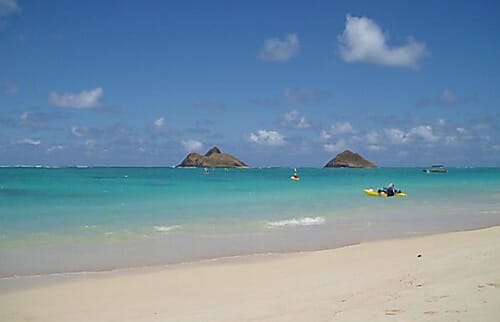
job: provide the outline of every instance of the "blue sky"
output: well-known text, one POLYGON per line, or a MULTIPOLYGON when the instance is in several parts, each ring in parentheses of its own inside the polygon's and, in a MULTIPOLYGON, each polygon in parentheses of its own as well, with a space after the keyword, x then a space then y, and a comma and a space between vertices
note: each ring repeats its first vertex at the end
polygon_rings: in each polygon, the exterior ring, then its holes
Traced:
POLYGON ((177 165, 189 151, 204 152, 214 145, 239 157, 251 166, 322 166, 338 153, 348 148, 360 153, 381 166, 415 166, 442 163, 452 166, 500 166, 500 35, 500 4, 496 1, 277 1, 52 1, 0 0, 0 164, 97 165, 177 165))

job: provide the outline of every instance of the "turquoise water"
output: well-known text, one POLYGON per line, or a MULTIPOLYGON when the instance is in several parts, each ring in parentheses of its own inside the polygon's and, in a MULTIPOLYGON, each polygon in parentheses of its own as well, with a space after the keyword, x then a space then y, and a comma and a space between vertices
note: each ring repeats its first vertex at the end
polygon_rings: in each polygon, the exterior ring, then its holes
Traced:
POLYGON ((165 263, 246 253, 326 248, 370 239, 481 227, 500 223, 500 168, 449 169, 448 174, 424 174, 421 168, 347 169, 324 169, 310 168, 298 169, 301 180, 297 182, 289 180, 293 170, 286 168, 244 169, 211 169, 207 175, 200 169, 151 168, 0 168, 0 276, 66 271, 90 270, 165 263), (390 182, 408 193, 407 198, 377 198, 364 196, 363 189, 368 187, 379 188, 390 182), (68 260, 60 260, 61 253, 67 256, 68 260), (78 252, 88 259, 82 259, 78 252))

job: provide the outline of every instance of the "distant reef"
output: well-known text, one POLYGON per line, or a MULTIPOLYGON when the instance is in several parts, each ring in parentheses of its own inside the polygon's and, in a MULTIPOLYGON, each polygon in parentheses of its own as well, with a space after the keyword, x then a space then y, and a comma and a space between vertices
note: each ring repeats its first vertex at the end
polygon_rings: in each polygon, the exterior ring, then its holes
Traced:
POLYGON ((224 153, 217 147, 212 147, 204 156, 200 154, 196 153, 189 153, 186 157, 177 167, 196 167, 219 168, 235 168, 248 167, 245 163, 230 154, 224 153))
POLYGON ((338 168, 376 168, 377 166, 360 155, 349 150, 345 150, 327 163, 323 168, 331 168, 329 167, 338 168))

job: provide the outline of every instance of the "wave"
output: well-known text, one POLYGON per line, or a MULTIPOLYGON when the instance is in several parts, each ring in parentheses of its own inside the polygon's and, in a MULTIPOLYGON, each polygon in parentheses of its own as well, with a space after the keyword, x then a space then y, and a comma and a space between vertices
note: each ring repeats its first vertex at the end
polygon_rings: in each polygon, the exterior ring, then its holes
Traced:
POLYGON ((181 227, 180 225, 165 226, 157 225, 158 226, 154 226, 154 228, 157 232, 166 233, 167 233, 175 229, 177 229, 181 227))
POLYGON ((321 225, 325 223, 325 218, 321 217, 304 217, 302 218, 294 218, 285 220, 269 222, 267 224, 268 228, 276 228, 288 226, 304 226, 321 225))

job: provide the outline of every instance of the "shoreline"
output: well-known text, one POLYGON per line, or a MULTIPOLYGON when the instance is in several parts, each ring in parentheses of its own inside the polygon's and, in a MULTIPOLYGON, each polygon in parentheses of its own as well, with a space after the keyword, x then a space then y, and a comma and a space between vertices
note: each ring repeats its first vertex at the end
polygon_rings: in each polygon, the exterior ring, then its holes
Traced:
POLYGON ((220 263, 229 262, 237 260, 245 261, 260 257, 267 258, 296 255, 319 252, 326 252, 353 246, 382 242, 398 241, 440 235, 476 231, 498 227, 500 228, 500 225, 492 224, 471 228, 459 229, 442 232, 421 232, 404 235, 400 235, 371 239, 349 243, 331 247, 327 246, 322 248, 305 250, 262 251, 264 252, 246 253, 215 257, 210 257, 176 262, 134 266, 92 270, 68 271, 21 275, 23 274, 15 274, 8 276, 0 276, 0 295, 2 291, 1 287, 2 281, 6 281, 20 279, 28 279, 68 277, 73 277, 112 274, 116 274, 140 272, 146 272, 152 270, 158 270, 174 268, 189 265, 203 265, 213 263, 220 263))
MULTIPOLYGON (((0 293, 2 281, 24 278, 48 278, 52 277, 86 274, 100 274, 134 270, 161 268, 182 265, 218 261, 222 261, 226 259, 260 256, 285 255, 290 254, 332 250, 349 246, 380 241, 401 240, 457 232, 478 230, 498 226, 500 226, 497 219, 469 225, 454 225, 445 231, 442 226, 434 230, 425 229, 413 231, 399 230, 392 232, 387 231, 371 234, 361 226, 347 232, 348 238, 332 239, 328 236, 338 236, 338 231, 332 230, 326 225, 283 228, 273 228, 267 232, 243 234, 239 236, 245 241, 236 249, 224 254, 216 252, 223 243, 239 240, 216 233, 207 239, 201 235, 177 234, 171 239, 154 238, 149 240, 127 241, 120 243, 101 244, 101 246, 113 247, 104 251, 100 249, 103 254, 130 249, 138 245, 141 250, 155 249, 157 254, 158 249, 181 247, 181 245, 189 241, 194 244, 190 247, 199 248, 200 252, 197 256, 170 261, 168 257, 155 262, 146 261, 142 263, 133 261, 128 264, 109 264, 105 266, 88 268, 44 272, 0 274, 0 293), (221 239, 212 245, 216 250, 206 250, 203 245, 215 236, 221 239), (255 236, 259 236, 265 246, 251 248, 251 244, 255 242, 255 236), (288 245, 284 247, 276 246, 284 235, 288 245), (309 245, 300 245, 305 240, 309 240, 309 245), (273 233, 279 233, 279 239, 273 233), (180 241, 175 238, 183 236, 180 241), (295 241, 291 240, 292 236, 296 237, 295 241), (311 243, 311 239, 316 241, 311 243)), ((69 251, 77 244, 59 244, 56 252, 63 256, 70 255, 66 260, 74 259, 69 251)), ((80 253, 85 250, 84 254, 88 257, 88 251, 93 251, 98 244, 90 243, 79 244, 87 246, 76 248, 76 252, 80 253)), ((30 251, 34 259, 41 260, 48 260, 39 254, 43 254, 43 248, 35 248, 35 252, 30 251)), ((0 252, 0 257, 11 258, 8 252, 0 252)), ((95 258, 103 258, 101 253, 95 258)))
MULTIPOLYGON (((171 250, 177 247, 182 250, 182 245, 189 241, 193 244, 190 248, 198 249, 198 255, 193 257, 187 256, 178 260, 168 260, 173 257, 159 258, 154 261, 131 261, 127 264, 119 263, 113 266, 113 261, 107 265, 82 268, 74 268, 58 271, 0 274, 0 294, 2 290, 2 281, 14 280, 23 278, 28 279, 75 276, 90 274, 99 274, 148 269, 164 268, 181 265, 223 261, 227 259, 263 256, 284 255, 333 250, 354 245, 383 241, 410 239, 441 234, 482 229, 499 226, 498 220, 494 219, 489 222, 485 221, 481 223, 462 225, 454 225, 447 230, 437 226, 432 230, 424 229, 413 231, 402 230, 375 232, 370 233, 361 227, 353 226, 351 230, 339 238, 339 231, 331 230, 328 225, 311 226, 284 228, 273 228, 269 231, 258 234, 251 233, 240 235, 241 240, 217 234, 207 238, 200 235, 183 234, 178 236, 183 236, 180 240, 172 239, 156 239, 118 243, 101 244, 103 246, 112 248, 99 249, 99 253, 94 253, 91 262, 113 252, 120 252, 140 249, 147 252, 153 249, 153 254, 157 254, 162 249, 171 250), (217 252, 225 242, 237 242, 239 246, 227 252, 217 252), (216 236, 221 239, 212 244, 205 243, 216 236), (250 246, 258 241, 259 246, 250 246), (286 241, 287 246, 281 246, 286 241), (302 244, 305 240, 309 244, 302 244), (256 236, 260 236, 257 241, 256 236)), ((66 261, 71 261, 75 259, 74 254, 68 251, 72 250, 73 244, 66 245, 61 244, 59 248, 51 249, 51 252, 66 256, 66 261)), ((79 253, 83 252, 86 258, 90 259, 89 254, 98 245, 93 243, 82 243, 74 250, 79 253)), ((43 248, 35 248, 35 252, 31 251, 22 256, 25 263, 28 254, 33 255, 32 260, 54 260, 43 257, 43 248)), ((14 258, 7 252, 0 252, 0 257, 8 260, 14 258)))
MULTIPOLYGON (((277 321, 303 321, 318 320, 336 316, 339 320, 382 319, 390 315, 404 315, 439 321, 449 320, 454 315, 471 320, 494 321, 500 316, 500 310, 493 303, 500 301, 500 225, 487 228, 366 242, 332 249, 275 254, 261 254, 237 256, 176 264, 85 273, 61 273, 49 283, 36 283, 0 292, 0 320, 20 321, 29 315, 36 321, 120 321, 125 320, 152 321, 156 320, 189 321, 205 320, 216 321, 250 320, 277 321), (56 306, 66 301, 73 304, 67 307, 56 306), (433 296, 447 296, 435 301, 433 296), (437 302, 449 303, 440 308, 437 302), (429 296, 429 301, 421 300, 424 295, 429 296), (107 303, 110 307, 101 306, 101 302, 107 303), (227 303, 220 307, 215 303, 227 303), (377 310, 383 304, 386 308, 377 310), (57 308, 48 309, 54 304, 57 308)), ((18 281, 30 279, 52 279, 48 276, 11 278, 18 281)))

